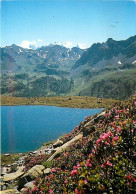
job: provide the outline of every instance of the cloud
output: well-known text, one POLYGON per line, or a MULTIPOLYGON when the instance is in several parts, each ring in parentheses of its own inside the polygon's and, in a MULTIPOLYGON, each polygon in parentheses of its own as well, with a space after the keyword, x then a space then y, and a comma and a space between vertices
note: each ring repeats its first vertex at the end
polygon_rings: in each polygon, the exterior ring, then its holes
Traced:
POLYGON ((85 49, 88 47, 84 44, 80 43, 76 44, 72 42, 68 41, 64 43, 56 42, 54 44, 50 43, 47 43, 46 46, 58 45, 63 46, 67 48, 70 48, 77 47, 81 49, 85 49))
POLYGON ((25 40, 23 41, 22 42, 20 46, 22 46, 20 47, 31 49, 29 48, 35 47, 36 49, 36 46, 37 42, 35 41, 31 41, 25 40))
MULTIPOLYGON (((53 43, 47 43, 43 45, 45 46, 49 46, 58 45, 63 46, 67 48, 70 48, 77 47, 81 49, 85 49, 89 47, 91 46, 89 46, 87 47, 86 45, 82 43, 78 43, 78 44, 68 41, 64 43, 57 42, 53 43)), ((42 46, 42 43, 40 42, 44 42, 40 39, 37 39, 37 41, 33 40, 35 41, 23 40, 22 42, 19 46, 23 47, 24 48, 31 49, 35 49, 42 46)))
POLYGON ((39 45, 38 44, 43 41, 41 39, 37 39, 39 40, 35 41, 23 40, 20 46, 24 48, 31 49, 36 49, 39 45))
POLYGON ((77 47, 81 49, 86 49, 87 47, 85 44, 79 43, 78 42, 77 47))

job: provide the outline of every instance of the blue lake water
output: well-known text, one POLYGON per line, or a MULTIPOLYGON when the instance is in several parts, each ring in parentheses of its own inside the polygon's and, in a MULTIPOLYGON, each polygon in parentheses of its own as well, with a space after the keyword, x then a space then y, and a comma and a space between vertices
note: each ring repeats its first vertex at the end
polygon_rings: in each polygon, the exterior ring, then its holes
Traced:
POLYGON ((98 113, 103 109, 83 109, 69 108, 65 108, 50 106, 1 106, 1 153, 15 153, 32 151, 38 148, 45 142, 51 141, 56 139, 63 134, 70 133, 74 127, 84 120, 85 117, 89 115, 95 115, 93 114, 98 113))

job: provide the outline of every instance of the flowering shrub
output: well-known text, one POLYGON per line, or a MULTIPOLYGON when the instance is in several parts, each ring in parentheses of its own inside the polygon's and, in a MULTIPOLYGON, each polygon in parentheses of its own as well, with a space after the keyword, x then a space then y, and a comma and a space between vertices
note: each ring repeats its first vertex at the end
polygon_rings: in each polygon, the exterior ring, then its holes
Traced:
POLYGON ((33 167, 33 166, 38 165, 43 163, 43 160, 44 162, 47 158, 47 155, 43 154, 43 155, 36 156, 31 158, 30 156, 29 156, 25 158, 25 164, 24 171, 26 171, 33 167))
MULTIPOLYGON (((50 174, 36 179, 35 184, 35 189, 28 191, 31 193, 64 193, 62 194, 71 193, 81 194, 84 193, 128 193, 135 193, 136 187, 136 166, 135 162, 136 132, 136 93, 129 101, 123 102, 118 106, 113 107, 111 110, 107 110, 105 115, 99 120, 95 124, 95 130, 86 136, 71 145, 67 151, 63 153, 56 159, 52 161, 51 168, 51 172, 50 174)), ((71 139, 78 132, 80 127, 78 127, 72 131, 71 134, 67 135, 66 140, 71 139)))

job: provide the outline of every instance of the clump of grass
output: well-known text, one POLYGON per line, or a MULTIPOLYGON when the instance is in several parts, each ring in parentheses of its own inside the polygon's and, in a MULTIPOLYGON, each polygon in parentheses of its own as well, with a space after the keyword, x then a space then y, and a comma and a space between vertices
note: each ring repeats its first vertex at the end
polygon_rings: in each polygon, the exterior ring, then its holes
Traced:
POLYGON ((1 164, 2 166, 7 165, 9 165, 16 161, 20 158, 20 154, 10 154, 9 156, 5 156, 3 153, 1 156, 1 164))
POLYGON ((52 161, 46 161, 45 163, 44 161, 42 165, 46 167, 44 168, 50 168, 52 165, 52 161))

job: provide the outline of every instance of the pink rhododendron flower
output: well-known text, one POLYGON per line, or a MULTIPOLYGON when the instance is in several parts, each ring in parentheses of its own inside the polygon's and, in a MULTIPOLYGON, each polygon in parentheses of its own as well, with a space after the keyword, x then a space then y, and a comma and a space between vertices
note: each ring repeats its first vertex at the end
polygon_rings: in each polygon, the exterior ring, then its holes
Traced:
POLYGON ((129 180, 132 180, 133 178, 133 176, 129 174, 129 176, 128 174, 125 178, 129 180))
POLYGON ((119 137, 117 136, 116 135, 113 139, 113 141, 115 141, 119 140, 119 137))
POLYGON ((106 140, 105 145, 109 146, 107 145, 110 145, 106 140))
POLYGON ((57 171, 53 168, 52 170, 51 168, 51 172, 55 172, 57 171))
POLYGON ((104 164, 102 164, 101 167, 104 168, 107 166, 104 164))
POLYGON ((99 145, 100 145, 101 139, 97 139, 96 144, 99 145))
POLYGON ((108 136, 112 136, 113 135, 111 131, 109 131, 108 134, 108 136))
POLYGON ((116 114, 115 119, 118 119, 119 117, 119 115, 117 115, 116 114))
POLYGON ((84 180, 83 183, 86 184, 87 184, 87 180, 84 180))
POLYGON ((117 130, 117 132, 121 132, 122 129, 120 128, 122 127, 118 127, 117 130))
POLYGON ((111 164, 108 160, 107 163, 107 165, 110 166, 112 166, 112 162, 111 164))
POLYGON ((74 176, 79 173, 78 172, 77 170, 76 170, 72 170, 71 175, 74 176))
POLYGON ((53 189, 52 191, 50 188, 49 193, 53 194, 53 189))
POLYGON ((67 180, 65 180, 64 183, 67 184, 67 180))
POLYGON ((76 187, 75 192, 77 194, 81 194, 81 191, 78 191, 76 187))

